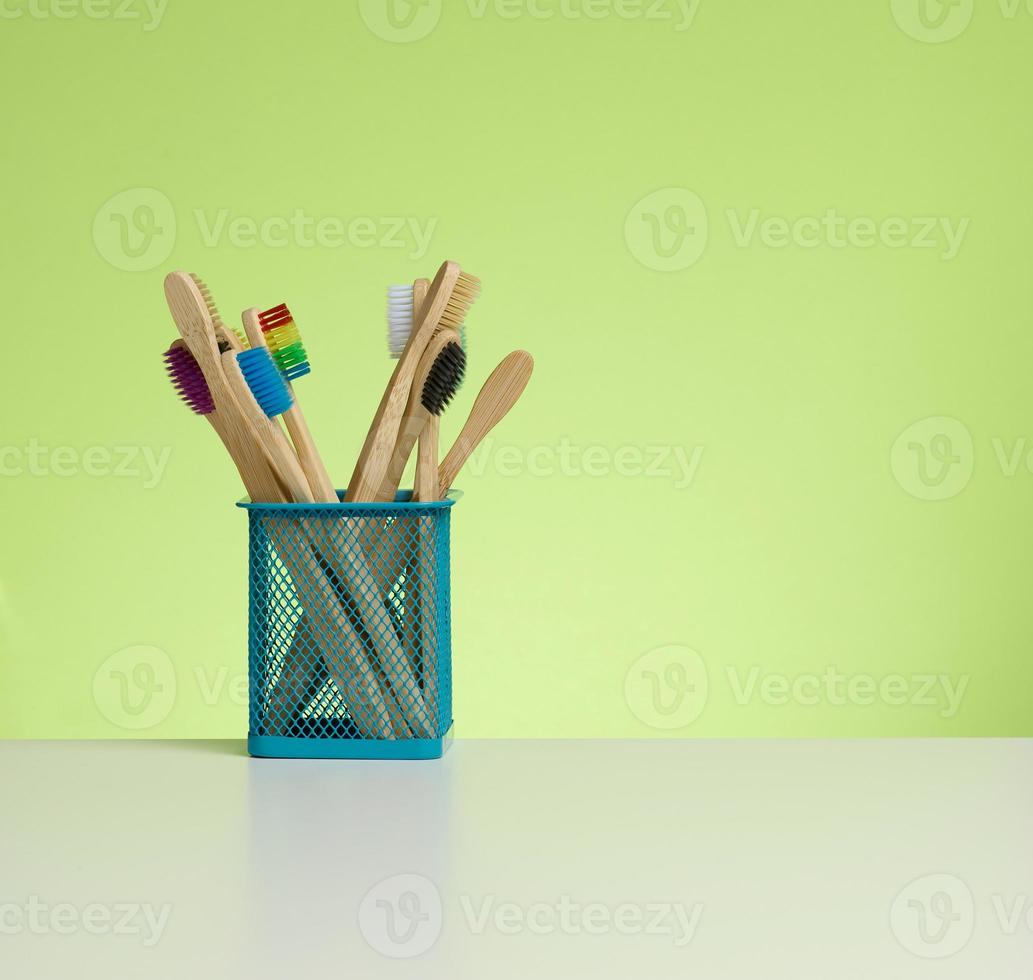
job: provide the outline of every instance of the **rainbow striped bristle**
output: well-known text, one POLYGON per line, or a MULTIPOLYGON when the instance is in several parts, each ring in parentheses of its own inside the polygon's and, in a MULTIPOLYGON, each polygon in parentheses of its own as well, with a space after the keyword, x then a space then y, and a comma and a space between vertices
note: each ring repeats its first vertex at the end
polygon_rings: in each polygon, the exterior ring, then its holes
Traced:
POLYGON ((216 408, 208 385, 199 364, 182 341, 175 341, 163 355, 167 371, 174 387, 184 401, 196 414, 205 415, 212 413, 216 408))
POLYGON ((283 376, 267 350, 263 348, 254 348, 237 354, 237 360, 243 375, 256 401, 266 415, 272 418, 284 413, 292 407, 293 401, 283 376))
POLYGON ((276 365, 288 382, 292 382, 310 373, 311 369, 307 354, 303 345, 300 332, 286 304, 282 304, 259 314, 259 322, 270 352, 276 365))

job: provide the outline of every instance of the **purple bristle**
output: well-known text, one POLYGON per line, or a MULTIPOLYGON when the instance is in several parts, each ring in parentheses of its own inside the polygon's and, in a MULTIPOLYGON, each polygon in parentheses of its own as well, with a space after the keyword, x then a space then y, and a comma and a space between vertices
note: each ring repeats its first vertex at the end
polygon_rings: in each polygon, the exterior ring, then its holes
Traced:
POLYGON ((210 390, 199 365, 188 349, 181 343, 174 343, 164 354, 166 368, 174 387, 192 411, 203 416, 215 411, 215 407, 210 390))

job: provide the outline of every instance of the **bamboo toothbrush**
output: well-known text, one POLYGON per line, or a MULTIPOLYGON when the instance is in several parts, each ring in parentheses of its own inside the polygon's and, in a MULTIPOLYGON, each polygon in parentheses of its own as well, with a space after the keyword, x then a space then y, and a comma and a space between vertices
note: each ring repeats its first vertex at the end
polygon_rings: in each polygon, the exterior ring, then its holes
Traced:
MULTIPOLYGON (((250 468, 268 462, 262 436, 247 419, 226 376, 217 338, 217 324, 221 324, 210 293, 195 277, 179 271, 166 276, 165 291, 168 304, 178 328, 201 371, 217 412, 221 413, 234 449, 250 468)), ((309 545, 291 539, 291 535, 280 535, 278 550, 284 560, 294 564, 294 579, 305 592, 301 602, 311 601, 314 613, 350 639, 349 649, 356 651, 364 648, 341 607, 332 584, 315 561, 309 545), (308 581, 314 583, 311 589, 302 584, 308 581)), ((334 662, 335 676, 359 722, 368 731, 378 732, 380 737, 391 737, 390 719, 376 680, 364 656, 353 653, 351 669, 334 662)), ((226 367, 239 369, 234 351, 227 351, 234 360, 226 359, 226 367)), ((362 567, 349 566, 354 576, 362 576, 362 567)), ((364 597, 368 610, 373 604, 367 590, 364 597)))
POLYGON ((308 481, 285 435, 274 419, 290 408, 291 398, 284 381, 266 349, 259 347, 241 352, 227 351, 221 355, 225 377, 243 413, 261 440, 267 454, 287 485, 292 501, 302 503, 313 503, 315 499, 308 481))
POLYGON ((399 434, 382 487, 382 493, 394 495, 415 442, 431 417, 440 415, 453 397, 465 373, 466 357, 461 345, 459 335, 455 330, 445 329, 436 334, 427 346, 415 372, 409 398, 399 429, 399 434))
POLYGON ((426 301, 418 314, 419 321, 408 340, 379 405, 350 479, 346 499, 351 502, 393 500, 393 492, 385 497, 383 487, 416 369, 430 338, 441 328, 458 329, 480 290, 480 280, 463 272, 457 263, 447 262, 442 265, 429 289, 426 301))
POLYGON ((244 452, 233 427, 229 425, 225 414, 217 410, 210 390, 198 363, 182 339, 177 339, 164 354, 166 368, 174 387, 191 410, 207 419, 223 443, 237 468, 244 486, 252 501, 278 502, 285 499, 270 469, 259 456, 244 452))
MULTIPOLYGON (((291 719, 307 705, 316 694, 327 674, 321 652, 317 649, 309 623, 307 613, 303 613, 295 628, 295 638, 280 667, 276 682, 266 693, 266 717, 273 719, 274 729, 271 734, 290 734, 291 719), (302 657, 294 651, 309 647, 314 653, 314 657, 302 657)), ((227 328, 218 315, 207 287, 195 274, 192 278, 208 302, 210 311, 214 311, 213 321, 220 349, 241 352, 247 349, 248 344, 238 331, 227 328)), ((258 498, 249 492, 253 499, 286 501, 286 497, 273 480, 272 498, 268 491, 260 492, 258 498)), ((182 352, 178 357, 193 360, 181 340, 176 342, 182 352)), ((202 376, 199 382, 210 402, 210 397, 202 376)), ((195 361, 192 369, 200 374, 195 361)), ((194 387, 198 386, 195 378, 194 387)))
POLYGON ((240 351, 248 349, 248 342, 242 332, 225 324, 215 304, 210 289, 202 279, 195 274, 189 273, 191 278, 204 300, 216 334, 217 339, 221 344, 225 343, 229 349, 240 351))
MULTIPOLYGON (((225 331, 206 287, 194 276, 181 272, 172 272, 165 279, 165 293, 169 308, 180 334, 199 369, 210 394, 225 436, 224 440, 233 458, 250 473, 261 472, 262 468, 269 469, 281 484, 280 476, 266 454, 252 427, 243 414, 224 373, 220 348, 220 334, 225 331)), ((289 498, 269 494, 272 500, 289 498)))
MULTIPOLYGON (((439 452, 440 417, 433 414, 420 433, 417 452, 417 464, 415 473, 412 500, 417 501, 428 501, 436 499, 439 452)), ((408 328, 410 332, 426 299, 430 284, 428 279, 418 279, 412 284, 413 306, 413 315, 409 322, 408 328)))
POLYGON ((524 390, 532 373, 534 363, 531 355, 525 351, 514 351, 505 357, 489 376, 479 392, 463 429, 441 464, 438 471, 439 491, 442 496, 450 489, 457 475, 474 450, 497 423, 509 412, 524 390))
MULTIPOLYGON (((286 498, 263 460, 256 466, 254 455, 245 453, 227 422, 228 413, 217 406, 199 365, 181 338, 174 342, 165 355, 166 365, 174 387, 190 408, 207 419, 220 437, 237 466, 252 501, 284 502, 286 498)), ((268 529, 272 542, 294 579, 305 609, 330 625, 349 643, 359 648, 362 642, 341 609, 332 584, 301 543, 292 539, 288 529, 274 523, 268 529)), ((342 694, 346 697, 353 719, 360 731, 371 737, 392 737, 392 731, 389 714, 376 679, 363 657, 350 666, 335 657, 328 665, 342 694)), ((287 664, 280 676, 285 689, 308 682, 303 670, 287 664)))
POLYGON ((266 346, 284 377, 294 402, 283 417, 300 462, 316 500, 335 503, 339 500, 335 487, 316 447, 291 383, 309 373, 311 368, 299 331, 286 305, 282 305, 260 313, 255 307, 244 311, 242 319, 246 334, 252 348, 266 346))

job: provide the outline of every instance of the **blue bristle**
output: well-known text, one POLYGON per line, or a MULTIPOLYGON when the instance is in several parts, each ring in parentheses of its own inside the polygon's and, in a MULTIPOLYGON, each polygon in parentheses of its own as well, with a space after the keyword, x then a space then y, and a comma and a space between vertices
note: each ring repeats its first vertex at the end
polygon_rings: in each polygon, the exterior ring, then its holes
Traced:
POLYGON ((267 349, 260 347, 238 353, 237 358, 243 375, 257 403, 269 417, 275 417, 288 410, 292 405, 292 399, 284 380, 267 349))

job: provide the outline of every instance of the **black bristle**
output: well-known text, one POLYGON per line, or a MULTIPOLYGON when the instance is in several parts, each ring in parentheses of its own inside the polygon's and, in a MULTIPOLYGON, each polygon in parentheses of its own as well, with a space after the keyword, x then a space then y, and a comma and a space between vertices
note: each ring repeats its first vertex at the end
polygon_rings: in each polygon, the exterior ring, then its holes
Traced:
POLYGON ((421 401, 425 409, 433 415, 439 415, 452 399, 464 376, 466 365, 466 355, 459 343, 449 342, 440 351, 429 371, 421 393, 421 401))

